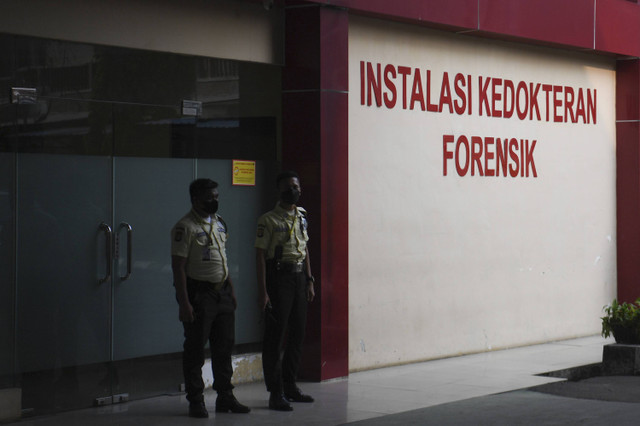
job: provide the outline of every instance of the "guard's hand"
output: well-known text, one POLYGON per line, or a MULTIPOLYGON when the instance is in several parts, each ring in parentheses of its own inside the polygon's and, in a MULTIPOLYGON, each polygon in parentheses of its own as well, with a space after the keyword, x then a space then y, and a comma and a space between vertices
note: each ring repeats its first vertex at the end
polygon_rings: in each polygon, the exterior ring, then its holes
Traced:
POLYGON ((191 304, 187 302, 186 304, 182 305, 180 305, 179 314, 179 319, 181 322, 185 322, 190 323, 194 321, 194 315, 193 308, 191 304))
POLYGON ((265 294, 260 294, 258 297, 258 306, 261 311, 265 311, 267 305, 270 304, 270 299, 268 295, 269 294, 263 293, 265 294))
POLYGON ((314 300, 315 296, 314 286, 314 282, 313 281, 309 281, 308 283, 307 294, 308 301, 311 302, 314 300))

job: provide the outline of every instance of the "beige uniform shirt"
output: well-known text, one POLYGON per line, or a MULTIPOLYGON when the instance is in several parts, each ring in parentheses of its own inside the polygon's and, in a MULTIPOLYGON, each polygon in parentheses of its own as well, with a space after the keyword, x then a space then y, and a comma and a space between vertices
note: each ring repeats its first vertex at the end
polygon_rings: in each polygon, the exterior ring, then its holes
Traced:
POLYGON ((226 251, 226 243, 228 236, 226 227, 220 216, 214 214, 209 223, 192 210, 173 227, 171 234, 171 254, 173 255, 187 258, 186 271, 187 276, 196 280, 218 283, 225 281, 228 276, 228 271, 226 251))
POLYGON ((258 220, 257 232, 255 246, 266 251, 266 259, 274 259, 276 245, 283 245, 282 262, 303 262, 306 257, 306 249, 308 240, 306 212, 303 208, 298 207, 292 212, 285 210, 277 203, 275 208, 261 216, 258 220))

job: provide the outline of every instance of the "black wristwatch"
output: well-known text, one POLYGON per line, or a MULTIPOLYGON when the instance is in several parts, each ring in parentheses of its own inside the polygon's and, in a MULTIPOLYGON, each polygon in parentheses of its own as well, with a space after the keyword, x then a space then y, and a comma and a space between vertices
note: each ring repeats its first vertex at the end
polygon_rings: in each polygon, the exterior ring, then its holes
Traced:
POLYGON ((315 277, 314 279, 313 275, 309 275, 305 278, 307 278, 307 281, 312 281, 310 282, 315 283, 315 277))

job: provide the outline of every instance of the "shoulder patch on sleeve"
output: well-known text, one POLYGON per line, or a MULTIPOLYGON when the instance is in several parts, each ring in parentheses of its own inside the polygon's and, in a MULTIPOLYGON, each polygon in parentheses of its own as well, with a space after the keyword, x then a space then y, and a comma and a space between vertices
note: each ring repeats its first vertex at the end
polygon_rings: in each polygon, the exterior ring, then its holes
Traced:
POLYGON ((259 225, 257 229, 257 234, 256 234, 258 238, 262 238, 264 235, 264 227, 263 225, 259 225))
POLYGON ((179 242, 182 240, 184 233, 184 228, 176 228, 174 234, 174 240, 175 242, 179 242))

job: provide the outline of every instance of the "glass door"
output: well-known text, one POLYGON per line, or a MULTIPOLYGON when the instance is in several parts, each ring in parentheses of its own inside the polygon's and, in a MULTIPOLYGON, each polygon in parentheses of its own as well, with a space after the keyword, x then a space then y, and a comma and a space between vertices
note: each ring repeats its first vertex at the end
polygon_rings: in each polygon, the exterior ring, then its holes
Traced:
POLYGON ((275 123, 274 118, 226 119, 181 117, 180 108, 71 100, 37 98, 37 110, 24 110, 24 105, 16 105, 16 118, 10 131, 0 134, 2 184, 0 188, 0 248, 7 256, 8 271, 0 271, 13 285, 2 286, 3 293, 16 302, 7 304, 6 322, 14 322, 13 332, 0 335, 1 342, 15 342, 15 347, 0 354, 12 365, 17 387, 22 387, 23 409, 36 415, 84 407, 110 404, 178 391, 182 381, 181 356, 183 337, 171 272, 170 229, 190 208, 188 185, 196 177, 209 177, 220 182, 222 204, 221 211, 231 229, 229 244, 230 268, 240 305, 238 314, 237 344, 253 350, 261 338, 259 319, 255 306, 255 271, 252 257, 255 219, 273 203, 270 188, 276 169, 268 157, 274 151, 275 123), (252 188, 231 185, 231 158, 256 158, 257 182, 252 188))
POLYGON ((196 120, 180 118, 178 108, 131 105, 116 105, 114 109, 115 131, 114 135, 115 155, 113 161, 116 240, 114 271, 113 344, 114 378, 114 392, 126 394, 131 398, 139 398, 164 392, 177 392, 182 381, 181 357, 183 328, 179 320, 171 267, 170 245, 170 229, 190 208, 188 185, 194 178, 195 160, 191 158, 173 158, 175 146, 188 145, 189 137, 187 130, 196 120))
POLYGON ((174 223, 188 211, 190 203, 187 188, 193 177, 193 160, 174 159, 124 158, 114 159, 116 173, 115 184, 116 216, 116 252, 114 302, 114 360, 120 360, 181 351, 182 326, 179 321, 171 268, 169 245, 169 232, 174 223))
POLYGON ((172 226, 189 208, 188 184, 195 176, 195 159, 172 158, 173 146, 186 123, 176 121, 177 108, 138 106, 50 99, 45 101, 48 109, 58 113, 39 120, 27 120, 17 124, 14 139, 4 141, 15 148, 16 226, 15 263, 16 297, 15 324, 17 371, 23 392, 23 408, 38 414, 94 405, 111 404, 168 391, 177 391, 182 380, 180 361, 182 334, 172 280, 169 245, 169 232, 172 226))
POLYGON ((35 105, 47 112, 24 110, 25 105, 16 105, 18 118, 24 111, 24 120, 16 119, 14 137, 5 139, 15 149, 15 260, 16 300, 15 321, 16 367, 23 395, 23 409, 32 410, 37 414, 91 405, 95 398, 111 394, 111 374, 110 370, 112 246, 112 162, 109 154, 109 120, 92 121, 97 111, 88 102, 39 99, 35 105))

